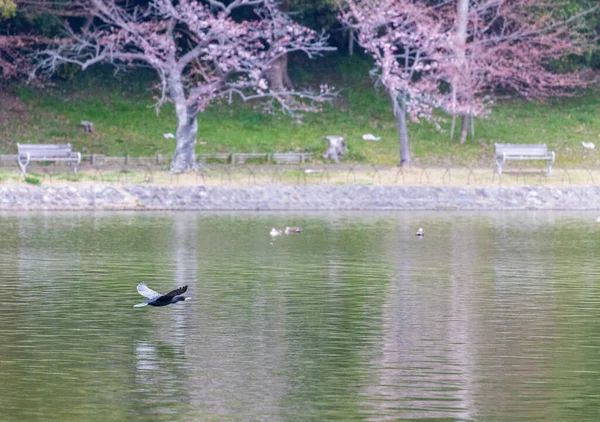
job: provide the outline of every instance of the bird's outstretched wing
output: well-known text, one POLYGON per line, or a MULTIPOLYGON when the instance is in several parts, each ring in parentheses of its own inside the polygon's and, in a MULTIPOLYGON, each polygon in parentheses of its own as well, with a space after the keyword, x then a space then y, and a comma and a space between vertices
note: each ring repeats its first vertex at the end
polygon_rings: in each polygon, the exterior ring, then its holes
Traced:
POLYGON ((181 287, 171 291, 163 296, 165 298, 171 298, 182 294, 186 292, 187 290, 187 285, 181 287))
POLYGON ((137 286, 137 290, 139 294, 149 299, 153 299, 161 296, 161 294, 147 287, 148 286, 144 283, 139 283, 137 286))

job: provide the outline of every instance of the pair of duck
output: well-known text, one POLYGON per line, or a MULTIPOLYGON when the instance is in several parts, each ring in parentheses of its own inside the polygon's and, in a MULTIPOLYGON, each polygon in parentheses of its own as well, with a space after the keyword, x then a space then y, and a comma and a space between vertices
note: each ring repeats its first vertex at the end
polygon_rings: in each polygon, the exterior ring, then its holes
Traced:
POLYGON ((283 231, 279 229, 273 228, 271 229, 270 234, 273 237, 282 235, 284 232, 286 235, 299 233, 303 230, 302 229, 298 227, 289 227, 287 225, 283 231))

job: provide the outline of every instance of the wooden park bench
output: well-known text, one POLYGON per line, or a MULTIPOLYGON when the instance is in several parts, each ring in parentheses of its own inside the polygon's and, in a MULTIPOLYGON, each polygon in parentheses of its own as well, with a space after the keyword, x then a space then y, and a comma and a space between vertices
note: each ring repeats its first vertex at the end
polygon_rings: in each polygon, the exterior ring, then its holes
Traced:
POLYGON ((45 162, 53 161, 56 162, 60 162, 75 163, 74 172, 77 173, 77 167, 81 162, 81 153, 77 152, 73 152, 71 144, 25 144, 17 143, 18 151, 17 161, 22 173, 26 174, 26 168, 32 161, 45 162))
POLYGON ((495 158, 497 165, 497 170, 498 174, 502 174, 502 167, 507 160, 543 160, 548 161, 548 174, 550 176, 551 168, 555 161, 555 151, 548 151, 546 144, 503 144, 495 143, 495 158))

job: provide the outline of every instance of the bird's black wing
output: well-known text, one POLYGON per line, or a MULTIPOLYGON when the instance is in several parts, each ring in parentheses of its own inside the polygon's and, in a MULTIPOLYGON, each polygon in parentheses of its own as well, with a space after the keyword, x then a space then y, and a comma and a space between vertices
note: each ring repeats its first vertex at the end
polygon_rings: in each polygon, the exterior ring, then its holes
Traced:
POLYGON ((161 297, 164 298, 172 298, 176 296, 180 295, 186 292, 187 290, 187 285, 181 287, 171 291, 163 296, 161 297))

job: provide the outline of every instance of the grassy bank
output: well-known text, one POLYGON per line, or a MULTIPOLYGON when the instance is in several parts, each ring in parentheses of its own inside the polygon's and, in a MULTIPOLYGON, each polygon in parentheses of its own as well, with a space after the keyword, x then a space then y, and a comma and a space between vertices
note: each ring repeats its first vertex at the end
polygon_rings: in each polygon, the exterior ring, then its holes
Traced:
MULTIPOLYGON (((0 154, 16 153, 16 142, 71 142, 78 151, 111 155, 149 156, 158 153, 171 154, 176 146, 173 139, 164 139, 163 133, 175 131, 175 115, 171 105, 164 106, 157 117, 153 104, 152 80, 141 73, 115 78, 110 75, 82 74, 74 80, 41 90, 28 87, 12 87, 12 94, 0 102, 0 154), (86 136, 79 125, 80 120, 94 121, 96 134, 86 136)), ((308 151, 319 157, 325 146, 322 138, 327 135, 343 135, 348 142, 350 151, 349 161, 381 165, 392 165, 398 162, 398 137, 389 102, 384 94, 375 90, 367 75, 370 63, 356 58, 334 58, 320 65, 319 81, 327 82, 342 90, 340 96, 332 105, 326 105, 321 113, 304 115, 302 124, 296 124, 288 117, 281 115, 267 115, 256 112, 257 103, 236 105, 217 104, 201 115, 197 152, 273 152, 308 151), (371 133, 382 138, 379 142, 364 141, 361 136, 366 133, 371 133)), ((451 118, 440 115, 441 132, 428 122, 410 123, 409 133, 413 158, 417 161, 441 163, 449 159, 458 164, 465 162, 490 165, 494 142, 515 143, 545 143, 557 152, 557 164, 577 165, 595 160, 594 152, 582 148, 581 141, 598 143, 600 139, 600 99, 593 91, 581 97, 554 100, 543 104, 509 100, 497 103, 488 119, 476 119, 476 136, 463 145, 449 138, 451 118)), ((308 71, 296 68, 292 76, 297 81, 309 81, 308 71)))

